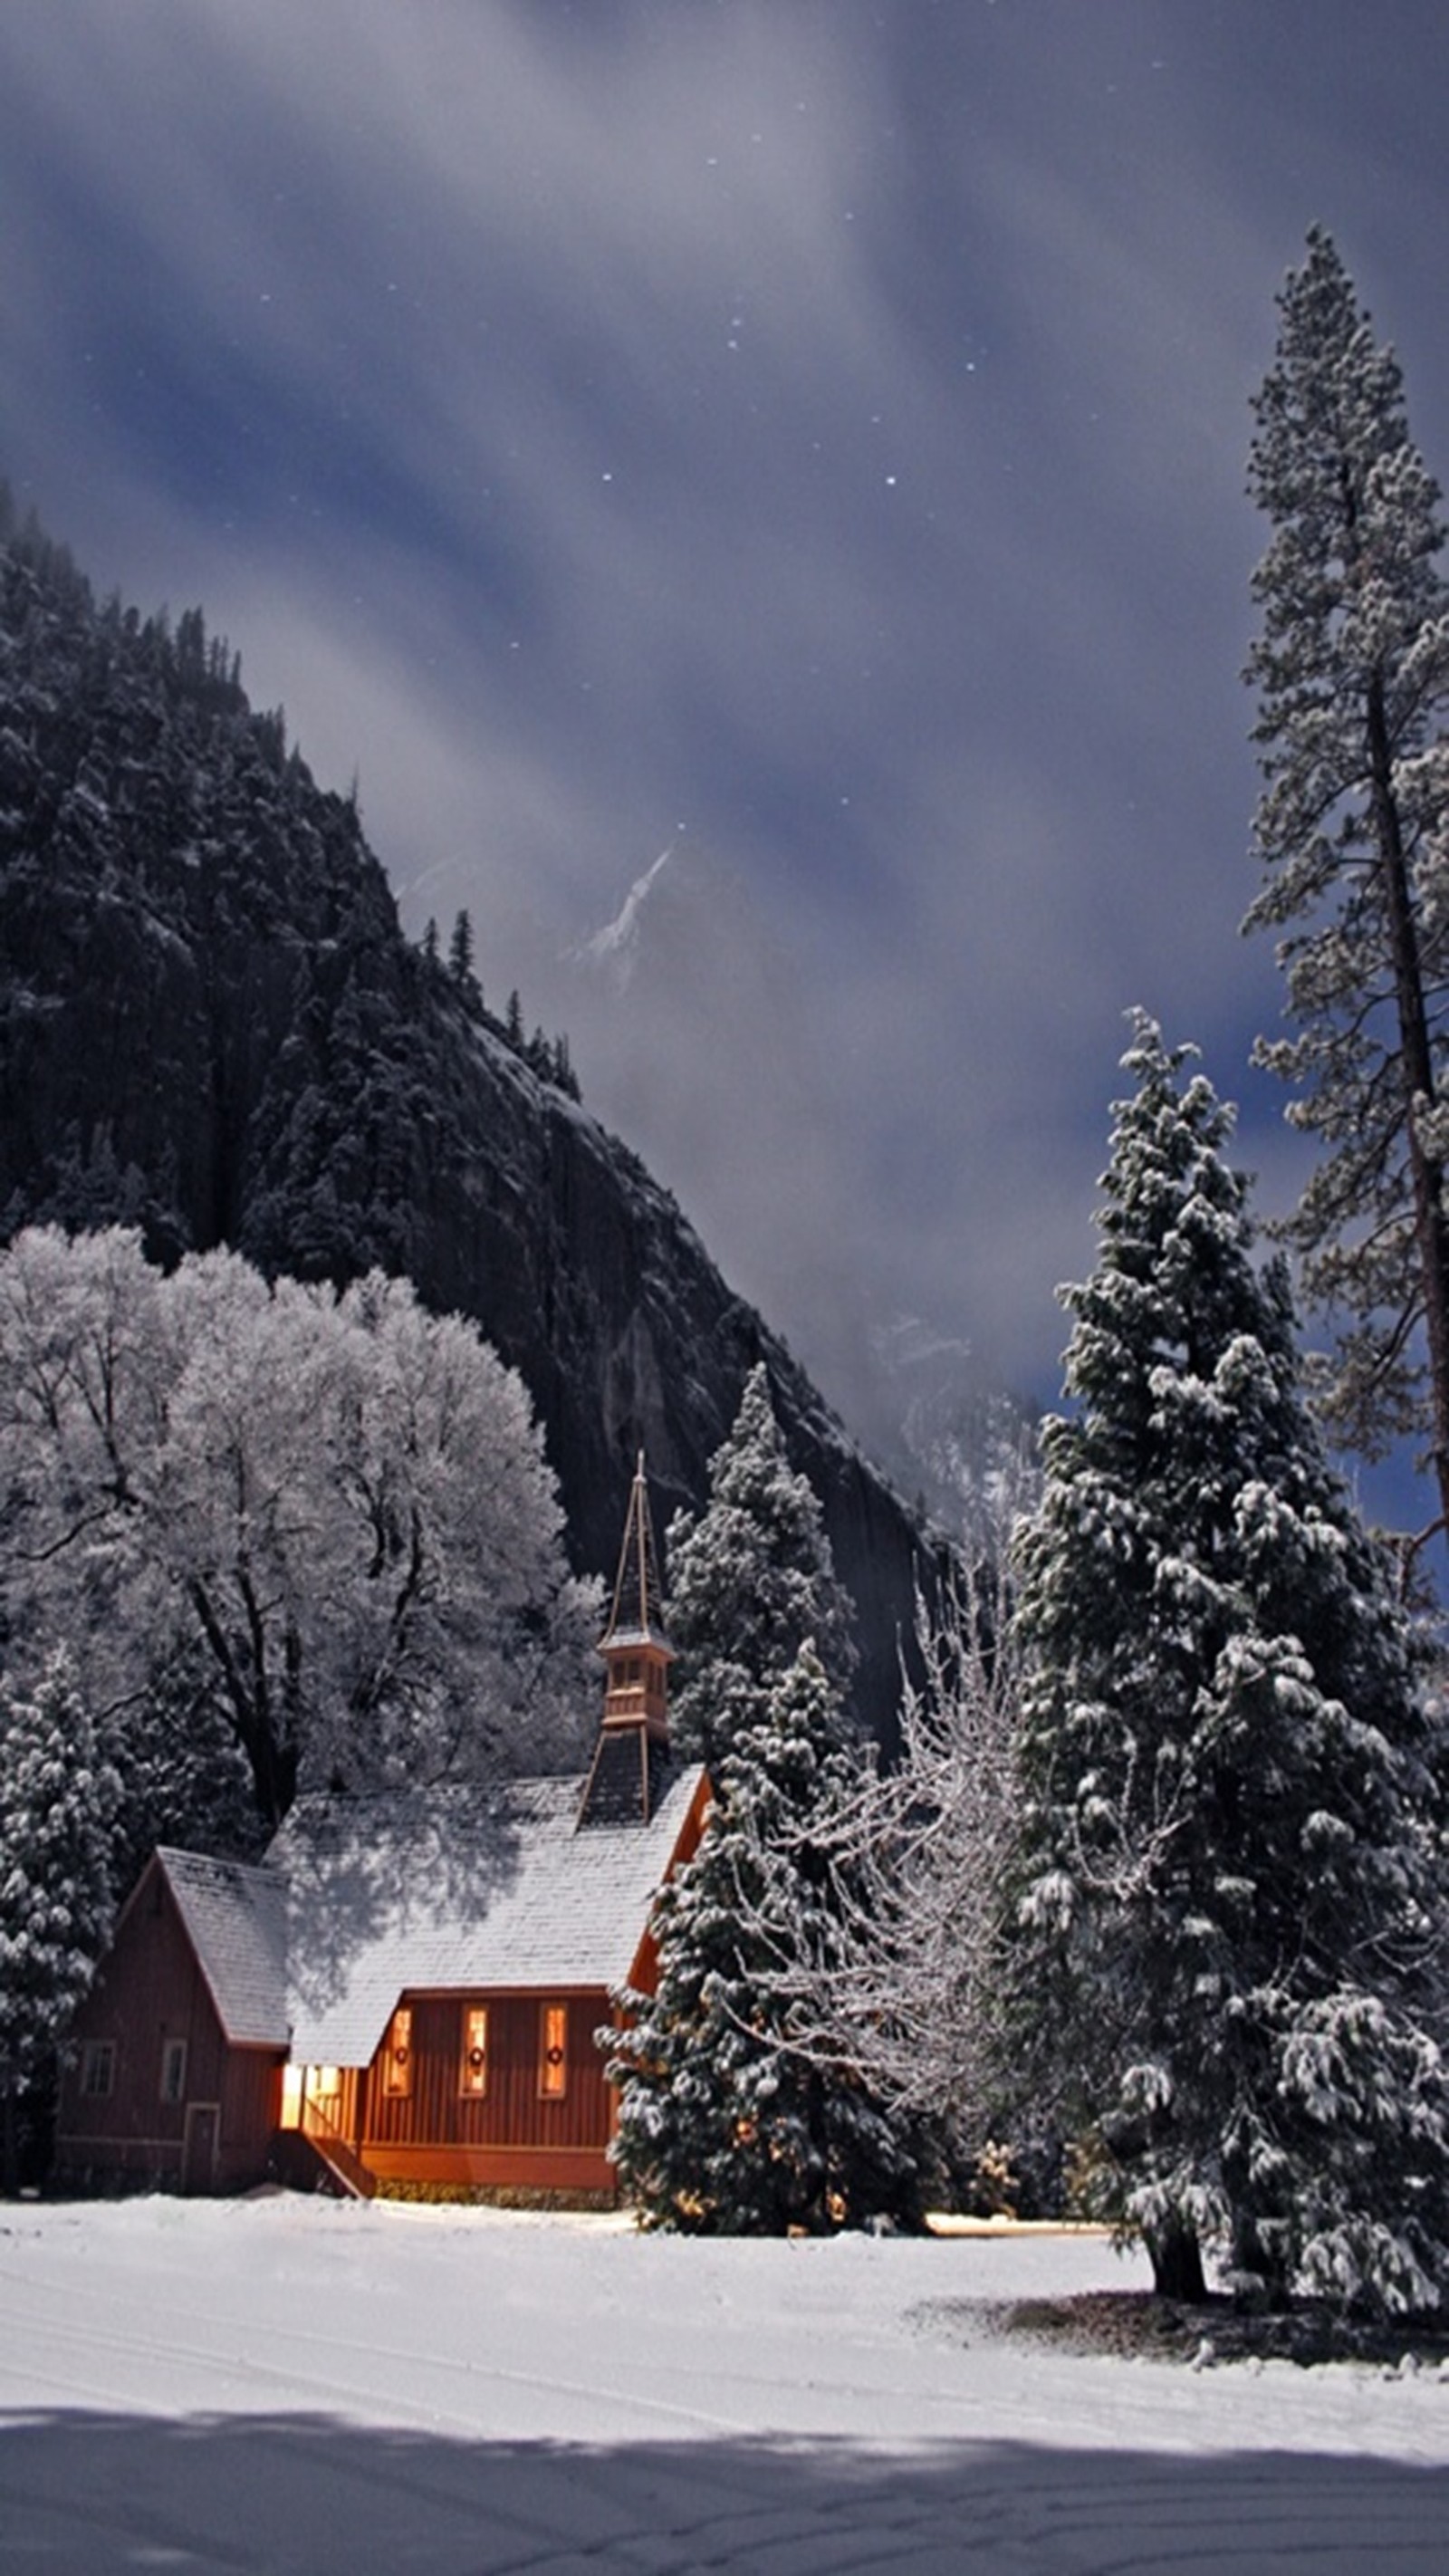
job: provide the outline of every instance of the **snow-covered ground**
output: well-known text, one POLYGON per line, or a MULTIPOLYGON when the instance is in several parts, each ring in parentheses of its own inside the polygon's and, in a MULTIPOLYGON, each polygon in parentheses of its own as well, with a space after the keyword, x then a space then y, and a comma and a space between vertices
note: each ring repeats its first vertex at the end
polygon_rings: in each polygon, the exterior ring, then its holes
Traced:
POLYGON ((1352 2368, 1210 2368, 1066 2357, 994 2338, 957 2303, 1136 2281, 1141 2271, 1095 2239, 694 2241, 638 2237, 617 2222, 268 2199, 0 2209, 0 2576, 77 2576, 144 2569, 483 2576, 720 2570, 779 2576, 991 2570, 991 2576, 1239 2570, 1442 2576, 1449 2567, 1449 2380, 1352 2368))

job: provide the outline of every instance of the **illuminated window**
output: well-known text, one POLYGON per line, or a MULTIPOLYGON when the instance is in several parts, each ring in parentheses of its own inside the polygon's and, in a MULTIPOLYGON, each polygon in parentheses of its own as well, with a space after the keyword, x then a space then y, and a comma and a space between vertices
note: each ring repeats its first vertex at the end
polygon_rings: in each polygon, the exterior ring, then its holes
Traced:
POLYGON ((85 2042, 82 2055, 80 2088, 83 2096, 94 2099, 107 2098, 113 2094, 115 2070, 115 2044, 110 2040, 85 2042))
POLYGON ((544 2099, 562 2099, 567 2090, 567 2006, 562 2004, 548 2004, 542 2007, 540 2030, 540 2057, 539 2088, 544 2099))
POLYGON ((477 2098, 487 2094, 488 2013, 485 2007, 469 2007, 464 2009, 459 2084, 460 2094, 477 2098))
POLYGON ((160 2097, 163 2104, 178 2104, 184 2100, 187 2062, 187 2044, 184 2038, 171 2038, 163 2043, 161 2062, 160 2097))
POLYGON ((383 2083, 384 2095, 395 2097, 410 2097, 413 2088, 412 2012, 410 2007, 398 2006, 392 2018, 385 2046, 383 2083))

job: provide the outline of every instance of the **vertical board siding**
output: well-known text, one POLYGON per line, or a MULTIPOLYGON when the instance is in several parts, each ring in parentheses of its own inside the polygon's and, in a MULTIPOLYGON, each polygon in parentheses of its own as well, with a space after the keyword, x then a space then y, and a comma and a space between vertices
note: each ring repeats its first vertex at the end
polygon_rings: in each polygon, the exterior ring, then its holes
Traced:
POLYGON ((612 2017, 607 1991, 600 1988, 544 1996, 477 1993, 406 1997, 412 2008, 412 2091, 404 2096, 384 2091, 385 2042, 374 2057, 366 2081, 365 2149, 433 2146, 601 2149, 611 2134, 611 2092, 593 2033, 612 2017), (543 2006, 547 2002, 567 2004, 567 2089, 561 2100, 542 2099, 540 2087, 543 2006), (463 2095, 460 2086, 465 2011, 480 2004, 488 2010, 488 2090, 483 2097, 463 2095))
POLYGON ((187 2106, 214 2103, 221 2111, 215 2182, 222 2189, 261 2180, 280 2103, 281 2051, 229 2048, 185 1927, 156 1864, 123 1922, 117 1941, 75 2019, 60 2082, 55 2166, 62 2175, 107 2177, 172 2186, 181 2183, 187 2106), (86 2041, 110 2041, 116 2050, 113 2089, 107 2097, 85 2096, 81 2090, 81 2062, 86 2041), (181 2097, 172 2103, 162 2100, 162 2068, 167 2041, 185 2041, 186 2065, 181 2097))
POLYGON ((218 2164, 218 2185, 223 2188, 242 2188, 264 2176, 271 2139, 280 2122, 283 2058, 280 2051, 249 2047, 228 2050, 219 2093, 221 2108, 221 2133, 218 2164))
MULTIPOLYGON (((616 2127, 616 2099, 595 2034, 614 2020, 605 1985, 552 1989, 405 1991, 396 2001, 411 2014, 408 2092, 386 2091, 389 2028, 367 2067, 340 2067, 338 2093, 303 2110, 303 2127, 332 2131, 382 2178, 478 2187, 513 2183, 612 2195, 617 2185, 605 2152, 616 2127), (482 2096, 463 2090, 465 2020, 470 2008, 487 2014, 487 2089, 482 2096), (565 2088, 558 2097, 543 2091, 545 2013, 566 2009, 565 2088)), ((60 2089, 56 2166, 62 2177, 88 2185, 127 2182, 174 2188, 204 2172, 206 2187, 233 2190, 262 2179, 283 2114, 284 2046, 268 2047, 229 2044, 163 1864, 154 1858, 120 1920, 115 1943, 76 2022, 60 2089), (102 2098, 81 2094, 82 2053, 86 2042, 110 2044, 116 2054, 112 2090, 102 2098), (162 2099, 167 2047, 186 2050, 179 2099, 162 2099)), ((672 1868, 697 1845, 710 1794, 701 1778, 676 1839, 672 1868)), ((658 1972, 653 1936, 642 1922, 632 1981, 650 1988, 658 1972)))

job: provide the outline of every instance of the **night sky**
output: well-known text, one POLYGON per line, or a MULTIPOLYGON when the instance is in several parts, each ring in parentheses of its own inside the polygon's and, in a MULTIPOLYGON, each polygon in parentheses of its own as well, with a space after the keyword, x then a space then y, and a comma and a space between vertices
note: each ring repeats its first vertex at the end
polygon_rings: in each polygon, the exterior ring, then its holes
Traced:
POLYGON ((1249 576, 1266 536, 1243 492, 1250 394, 1272 357, 1277 286, 1324 222, 1405 369, 1412 428, 1434 471, 1449 477, 1449 10, 1436 0, 386 0, 8 0, 0 11, 0 469, 105 590, 176 611, 199 600, 326 785, 352 784, 411 931, 470 908, 486 998, 569 1033, 586 1100, 669 1181, 718 1260, 857 1419, 870 1413, 860 1354, 868 1328, 907 1311, 963 1338, 1016 1385, 1050 1397, 1066 1329, 1052 1288, 1084 1272, 1127 1007, 1145 1004, 1236 1099, 1265 1211, 1292 1193, 1281 1093, 1246 1065, 1281 1004, 1269 943, 1238 935, 1253 890, 1249 576), (637 913, 647 932, 632 976, 579 956, 666 851, 637 913))

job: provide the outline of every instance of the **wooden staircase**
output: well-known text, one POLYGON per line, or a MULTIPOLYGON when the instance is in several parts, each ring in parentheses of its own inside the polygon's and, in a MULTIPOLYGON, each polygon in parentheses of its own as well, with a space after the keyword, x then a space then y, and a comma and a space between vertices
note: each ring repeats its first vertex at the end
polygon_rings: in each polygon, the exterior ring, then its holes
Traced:
POLYGON ((338 2136, 309 2129, 277 2129, 272 2138, 268 2162, 271 2173, 284 2187, 344 2198, 370 2200, 376 2194, 376 2179, 350 2146, 338 2136))

